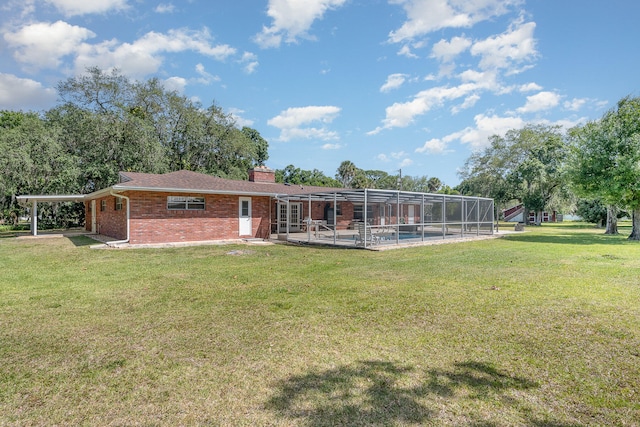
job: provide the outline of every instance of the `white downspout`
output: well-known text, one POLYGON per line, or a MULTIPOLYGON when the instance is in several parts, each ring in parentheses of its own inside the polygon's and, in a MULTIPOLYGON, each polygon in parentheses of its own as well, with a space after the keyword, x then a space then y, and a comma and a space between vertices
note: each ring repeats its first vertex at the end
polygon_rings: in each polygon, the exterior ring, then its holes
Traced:
POLYGON ((126 201, 126 239, 124 240, 115 241, 107 242, 107 245, 111 246, 112 245, 120 244, 124 243, 128 243, 130 239, 130 201, 129 197, 116 193, 111 189, 110 194, 111 196, 124 198, 126 201))

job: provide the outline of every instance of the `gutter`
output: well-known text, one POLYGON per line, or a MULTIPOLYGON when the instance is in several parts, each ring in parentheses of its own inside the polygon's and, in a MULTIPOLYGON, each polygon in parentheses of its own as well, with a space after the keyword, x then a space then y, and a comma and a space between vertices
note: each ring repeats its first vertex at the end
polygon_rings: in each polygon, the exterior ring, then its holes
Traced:
POLYGON ((126 202, 126 239, 123 240, 107 242, 106 244, 109 246, 126 243, 129 243, 130 237, 130 201, 129 197, 116 193, 112 190, 110 190, 109 194, 115 197, 125 198, 126 202))

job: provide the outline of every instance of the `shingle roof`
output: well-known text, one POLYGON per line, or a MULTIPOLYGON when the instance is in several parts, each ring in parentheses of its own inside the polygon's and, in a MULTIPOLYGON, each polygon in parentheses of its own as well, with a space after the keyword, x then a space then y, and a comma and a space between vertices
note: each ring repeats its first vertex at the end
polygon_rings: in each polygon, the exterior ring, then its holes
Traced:
POLYGON ((182 170, 164 174, 153 174, 129 172, 120 172, 121 182, 113 186, 113 190, 131 190, 166 191, 220 193, 231 194, 271 195, 284 194, 291 195, 346 190, 342 188, 335 188, 312 186, 291 185, 276 183, 246 181, 225 179, 191 171, 182 170))

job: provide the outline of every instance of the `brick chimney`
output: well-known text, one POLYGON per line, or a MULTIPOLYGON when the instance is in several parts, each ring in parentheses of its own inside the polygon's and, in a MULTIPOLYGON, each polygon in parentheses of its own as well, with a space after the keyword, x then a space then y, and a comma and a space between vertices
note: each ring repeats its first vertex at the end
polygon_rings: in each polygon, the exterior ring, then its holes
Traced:
POLYGON ((258 166, 249 170, 249 181, 254 182, 260 182, 275 183, 275 171, 265 166, 258 166))

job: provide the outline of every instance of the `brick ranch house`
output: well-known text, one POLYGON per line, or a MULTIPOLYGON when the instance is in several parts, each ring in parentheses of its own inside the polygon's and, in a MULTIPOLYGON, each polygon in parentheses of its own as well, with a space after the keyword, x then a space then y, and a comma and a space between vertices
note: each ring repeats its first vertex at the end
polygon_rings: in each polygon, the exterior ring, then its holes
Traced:
POLYGON ((132 245, 249 239, 269 239, 274 232, 281 238, 289 239, 289 233, 306 232, 308 242, 312 234, 317 238, 323 237, 319 231, 330 231, 335 245, 337 238, 345 238, 352 245, 367 242, 374 232, 378 238, 399 243, 401 237, 423 240, 429 236, 443 238, 493 232, 493 200, 456 195, 445 195, 384 190, 351 189, 281 184, 275 182, 275 171, 265 167, 257 167, 249 171, 249 181, 225 179, 185 170, 162 174, 121 172, 118 184, 84 195, 46 195, 18 196, 18 201, 25 206, 31 204, 32 235, 37 235, 37 203, 73 201, 84 203, 86 232, 116 239, 109 244, 128 243, 132 245), (348 228, 351 232, 337 233, 348 228), (354 233, 358 236, 359 240, 354 240, 354 233))
MULTIPOLYGON (((258 167, 249 171, 249 181, 225 179, 195 172, 183 170, 164 174, 154 174, 127 172, 120 172, 120 183, 84 196, 86 231, 107 236, 133 244, 144 244, 255 238, 266 239, 278 229, 278 196, 301 195, 330 190, 345 190, 322 187, 292 185, 275 183, 275 171, 265 167, 258 167)), ((309 216, 307 204, 299 203, 290 216, 290 231, 300 231, 304 224, 304 218, 309 216)), ((322 217, 324 207, 317 203, 312 203, 313 217, 322 217)))

